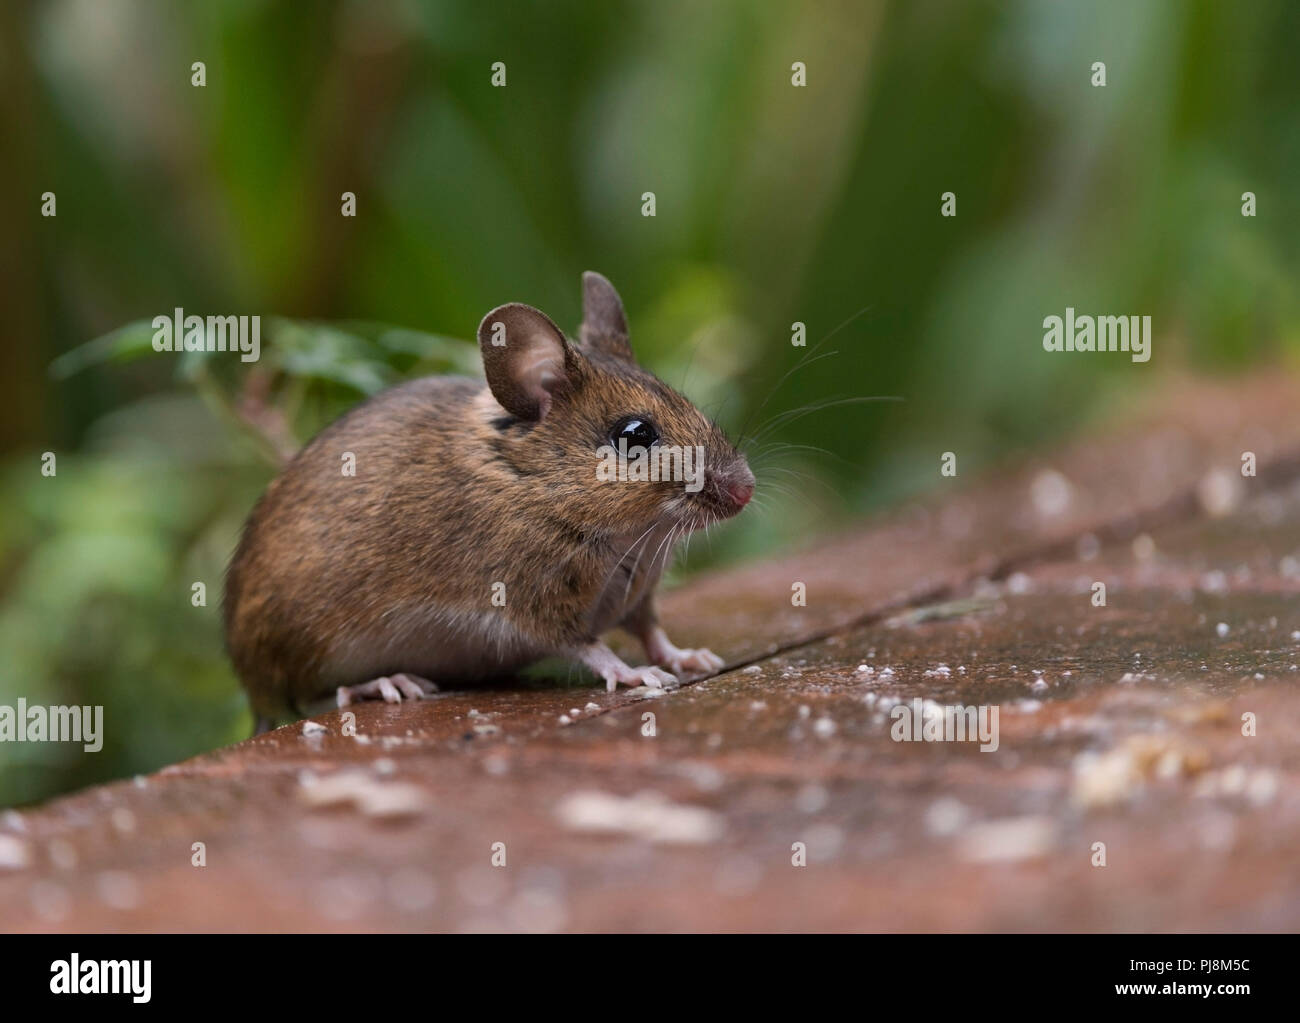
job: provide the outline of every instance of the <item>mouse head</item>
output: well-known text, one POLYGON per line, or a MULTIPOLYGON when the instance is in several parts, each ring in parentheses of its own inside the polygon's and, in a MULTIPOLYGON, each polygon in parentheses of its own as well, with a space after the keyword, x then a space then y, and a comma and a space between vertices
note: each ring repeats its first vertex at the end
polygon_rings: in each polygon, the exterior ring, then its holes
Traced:
POLYGON ((491 311, 477 330, 488 386, 502 411, 489 425, 491 449, 517 476, 534 479, 552 503, 556 516, 577 528, 623 535, 661 525, 694 529, 737 514, 752 497, 755 480, 745 460, 716 425, 686 398, 635 363, 623 308, 614 287, 600 274, 583 274, 583 320, 577 344, 570 342, 548 316, 527 305, 512 302, 491 311))

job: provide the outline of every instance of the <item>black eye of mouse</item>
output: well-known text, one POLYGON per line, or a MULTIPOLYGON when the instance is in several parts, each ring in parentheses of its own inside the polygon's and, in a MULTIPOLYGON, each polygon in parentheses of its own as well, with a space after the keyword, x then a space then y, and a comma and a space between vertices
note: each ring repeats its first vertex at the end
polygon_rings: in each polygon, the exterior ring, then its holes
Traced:
POLYGON ((648 448, 659 442, 660 437, 657 427, 648 419, 637 416, 630 416, 619 421, 613 428, 610 435, 611 444, 620 450, 624 445, 629 455, 636 448, 648 448))

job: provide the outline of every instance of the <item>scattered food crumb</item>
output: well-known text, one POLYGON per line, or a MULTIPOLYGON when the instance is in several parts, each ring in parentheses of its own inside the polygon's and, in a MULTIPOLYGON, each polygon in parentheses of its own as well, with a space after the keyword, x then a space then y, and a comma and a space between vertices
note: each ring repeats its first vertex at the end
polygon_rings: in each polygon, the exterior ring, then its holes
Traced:
POLYGON ((964 827, 969 819, 970 813, 964 804, 952 797, 944 797, 937 800, 928 807, 925 814, 925 825, 931 835, 944 836, 956 834, 964 827))
POLYGON ((1229 707, 1226 702, 1219 700, 1196 700, 1198 701, 1172 706, 1165 711, 1166 716, 1183 724, 1220 723, 1229 720, 1229 707))
POLYGON ((133 876, 124 871, 104 871, 96 876, 96 890, 102 902, 111 908, 121 910, 133 909, 139 904, 140 885, 133 876))
POLYGON ((128 834, 134 832, 136 828, 136 818, 133 812, 125 807, 115 807, 110 814, 110 822, 114 829, 122 834, 128 834))
POLYGON ((958 850, 960 857, 971 862, 1008 862, 1041 857, 1047 854, 1055 844, 1055 826, 1049 817, 1029 816, 974 824, 965 830, 959 841, 958 850))
POLYGON ((348 770, 322 778, 316 778, 305 771, 300 778, 298 799, 310 808, 322 808, 350 804, 367 816, 382 818, 395 818, 417 815, 429 805, 430 799, 425 789, 413 783, 397 782, 380 782, 364 771, 348 770))
POLYGON ((562 824, 574 830, 628 834, 653 842, 688 844, 703 844, 718 841, 725 829, 724 819, 713 811, 699 807, 672 803, 659 793, 643 792, 628 798, 597 791, 579 791, 561 800, 554 811, 562 824))
POLYGON ((1206 772, 1198 781, 1196 795, 1204 797, 1244 797, 1257 806, 1267 805, 1275 798, 1280 786, 1276 772, 1266 769, 1249 771, 1241 765, 1232 765, 1218 771, 1206 772))
POLYGON ((1228 583, 1226 574, 1220 570, 1212 570, 1201 575, 1200 588, 1207 593, 1217 593, 1226 592, 1228 588, 1228 583))
POLYGON ((1212 470, 1203 477, 1198 485, 1197 494, 1202 507, 1206 513, 1215 518, 1225 516, 1234 510, 1240 501, 1243 488, 1238 478, 1232 473, 1220 467, 1212 470))
POLYGON ((20 870, 26 868, 31 860, 30 850, 27 841, 12 835, 0 835, 0 870, 20 870))
POLYGON ((51 861, 55 867, 61 870, 72 870, 77 866, 79 858, 75 847, 65 839, 56 838, 49 843, 47 850, 51 861))
POLYGON ((1033 588, 1033 582, 1030 576, 1022 572, 1016 572, 1009 577, 1006 584, 1008 592, 1014 595, 1023 595, 1029 593, 1033 588))
POLYGON ((1055 469, 1045 469, 1037 473, 1030 485, 1030 496, 1034 509, 1039 516, 1048 519, 1053 519, 1062 515, 1069 509, 1073 495, 1073 488, 1068 478, 1055 469))
POLYGON ((824 809, 829 801, 829 794, 823 786, 815 783, 809 783, 800 788, 795 797, 795 807, 802 812, 810 814, 817 813, 824 809))
POLYGON ((1198 774, 1208 766, 1208 756, 1203 749, 1189 746, 1170 736, 1153 734, 1131 736, 1120 746, 1104 753, 1085 752, 1075 759, 1072 798, 1077 805, 1086 808, 1096 808, 1116 805, 1139 794, 1146 781, 1155 778, 1169 780, 1198 774))

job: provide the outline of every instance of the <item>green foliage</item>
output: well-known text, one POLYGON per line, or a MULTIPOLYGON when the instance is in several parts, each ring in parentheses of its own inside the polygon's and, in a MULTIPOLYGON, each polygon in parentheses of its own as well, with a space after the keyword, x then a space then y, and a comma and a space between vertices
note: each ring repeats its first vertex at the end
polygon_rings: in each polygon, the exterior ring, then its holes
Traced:
POLYGON ((1024 447, 1051 443, 1127 391, 1142 392, 1171 367, 1225 371, 1293 363, 1300 345, 1295 167, 1300 156, 1300 5, 1278 0, 1246 4, 1018 1, 759 4, 746 0, 479 5, 419 0, 128 2, 2 5, 1 123, 0 200, 16 203, 0 235, 0 302, 7 327, 0 353, 0 448, 7 499, 0 509, 0 699, 105 704, 109 744, 94 756, 53 745, 0 747, 0 804, 150 768, 242 735, 248 717, 219 643, 219 580, 243 519, 280 455, 368 393, 421 372, 478 372, 471 334, 484 312, 503 301, 527 301, 576 328, 581 270, 602 270, 623 292, 639 357, 733 430, 757 436, 758 506, 692 549, 689 569, 771 550, 934 485, 938 452, 961 446, 963 474, 1024 447), (1040 321, 1066 307, 1154 317, 1152 362, 1043 353, 1040 321), (262 315, 263 359, 154 353, 150 320, 179 307, 189 314, 262 315), (792 322, 806 322, 810 348, 835 331, 813 358, 789 343, 792 322), (1107 61, 1108 86, 1089 86, 1092 61, 1107 61), (37 198, 55 191, 59 216, 42 219, 37 198), (208 607, 190 606, 190 584, 208 582, 208 607), (58 476, 40 475, 41 452, 58 453, 58 476), (790 86, 792 61, 808 65, 807 88, 790 86), (494 61, 507 63, 508 87, 489 86, 494 61), (940 194, 952 190, 959 215, 940 217, 940 194), (656 192, 657 217, 640 216, 642 192, 656 192), (1244 191, 1258 196, 1258 217, 1239 215, 1244 191), (190 85, 192 61, 205 61, 207 86, 190 85), (357 217, 340 216, 342 192, 356 194, 357 217), (903 402, 837 402, 882 394, 903 402))
POLYGON ((242 414, 248 381, 256 378, 265 408, 284 419, 289 447, 364 397, 411 373, 474 372, 477 352, 468 342, 370 323, 320 325, 275 318, 269 322, 255 376, 228 355, 196 352, 162 356, 153 350, 151 323, 136 322, 70 351, 51 367, 56 376, 112 369, 142 359, 173 358, 179 387, 173 394, 140 398, 98 420, 83 453, 58 455, 56 475, 41 476, 37 458, 17 459, 5 469, 5 490, 19 499, 0 514, 0 542, 11 555, 5 567, 5 602, 0 608, 0 649, 5 650, 6 672, 0 679, 0 703, 103 705, 106 738, 102 751, 86 754, 78 744, 0 743, 0 804, 23 801, 123 773, 140 772, 247 735, 251 721, 222 651, 220 616, 221 579, 244 516, 272 474, 279 437, 242 414), (196 581, 207 589, 203 607, 192 601, 196 581))

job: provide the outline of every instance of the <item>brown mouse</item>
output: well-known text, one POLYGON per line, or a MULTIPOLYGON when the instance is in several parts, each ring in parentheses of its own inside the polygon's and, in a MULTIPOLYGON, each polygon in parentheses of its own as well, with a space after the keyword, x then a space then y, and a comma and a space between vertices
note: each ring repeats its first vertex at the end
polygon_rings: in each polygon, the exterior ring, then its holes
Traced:
POLYGON ((583 275, 583 324, 575 344, 540 310, 510 303, 488 313, 477 330, 486 378, 425 377, 385 390, 344 415, 309 442, 271 484, 252 512, 228 570, 224 602, 227 648, 261 725, 335 693, 340 707, 358 698, 415 699, 450 685, 509 674, 540 659, 558 655, 584 664, 614 689, 617 684, 659 686, 674 679, 658 666, 630 667, 599 639, 603 632, 620 625, 641 641, 651 662, 675 673, 710 673, 724 662, 709 650, 682 650, 671 643, 657 619, 654 590, 678 540, 694 530, 737 514, 749 501, 756 483, 746 461, 717 426, 686 398, 635 363, 620 296, 601 274, 583 275))

